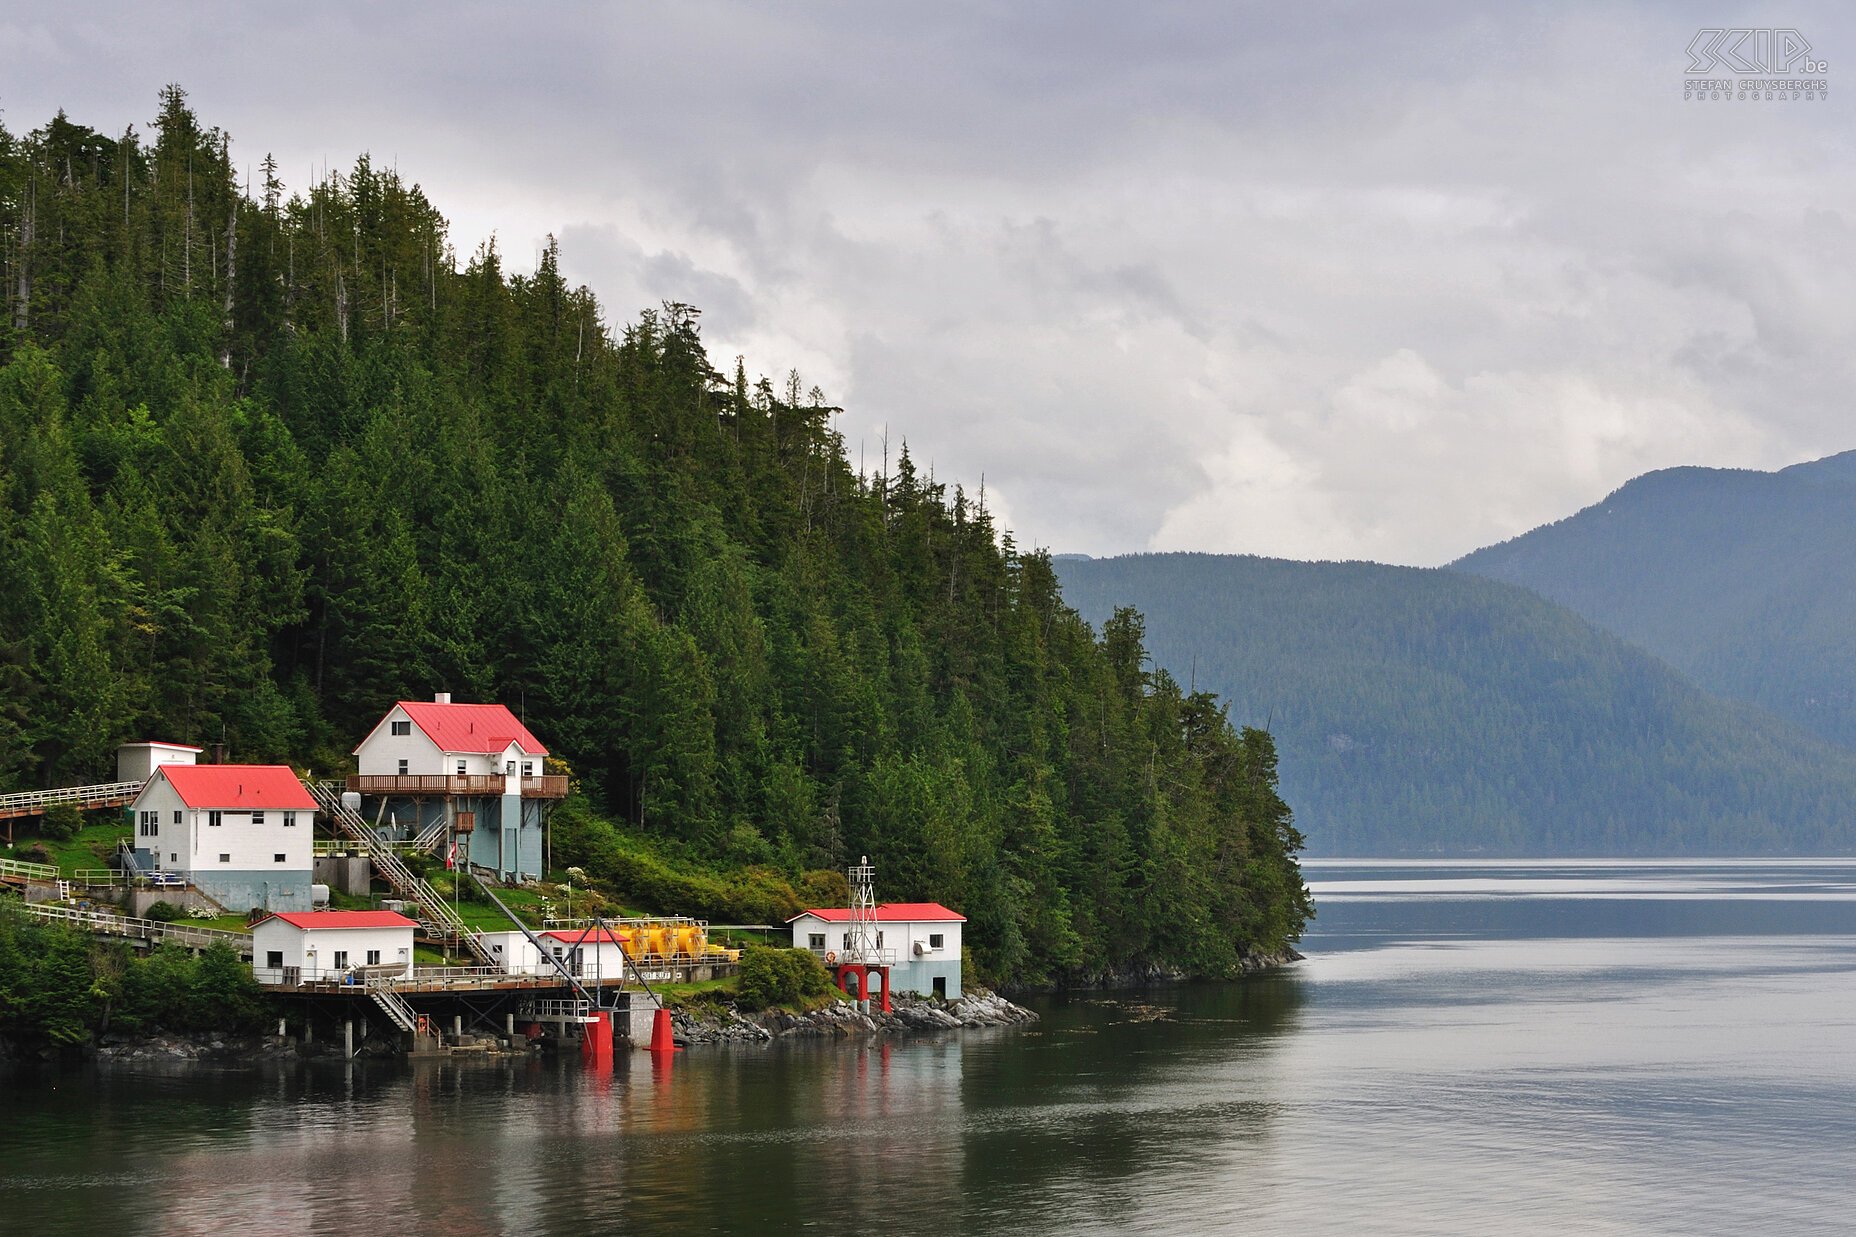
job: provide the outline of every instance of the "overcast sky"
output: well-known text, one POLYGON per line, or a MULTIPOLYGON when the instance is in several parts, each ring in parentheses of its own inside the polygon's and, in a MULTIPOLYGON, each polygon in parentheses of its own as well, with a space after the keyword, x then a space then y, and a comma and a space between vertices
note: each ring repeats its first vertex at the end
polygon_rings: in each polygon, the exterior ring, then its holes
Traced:
POLYGON ((1420 5, 1042 4, 189 4, 12 2, 0 14, 0 121, 21 133, 59 109, 107 133, 152 120, 162 84, 177 81, 248 166, 275 151, 290 188, 365 151, 427 188, 465 254, 492 231, 512 266, 530 268, 546 234, 558 235, 568 276, 593 287, 616 321, 664 299, 700 305, 713 359, 777 377, 793 367, 846 409, 838 427, 874 461, 885 428, 945 480, 979 486, 1022 543, 1096 554, 1181 549, 1433 565, 1585 506, 1640 471, 1680 464, 1770 468, 1856 446, 1856 244, 1852 244, 1852 22, 1836 6, 1420 5), (1685 51, 1702 25, 1796 27, 1828 65, 1829 101, 1684 101, 1685 51))

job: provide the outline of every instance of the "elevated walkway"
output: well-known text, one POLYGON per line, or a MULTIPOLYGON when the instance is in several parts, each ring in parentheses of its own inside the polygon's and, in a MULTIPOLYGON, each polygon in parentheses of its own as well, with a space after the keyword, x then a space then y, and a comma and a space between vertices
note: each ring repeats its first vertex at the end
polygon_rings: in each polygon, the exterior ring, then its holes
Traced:
POLYGON ((0 820, 43 814, 48 807, 61 804, 71 804, 83 810, 123 806, 133 801, 144 785, 141 780, 10 793, 0 796, 0 820))

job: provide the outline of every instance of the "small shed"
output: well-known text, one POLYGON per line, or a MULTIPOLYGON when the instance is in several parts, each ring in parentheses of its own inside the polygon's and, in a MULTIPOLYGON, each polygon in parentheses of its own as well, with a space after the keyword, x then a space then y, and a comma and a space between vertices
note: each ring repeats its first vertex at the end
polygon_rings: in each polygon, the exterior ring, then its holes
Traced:
POLYGON ((117 782, 145 782, 151 777, 155 769, 162 765, 195 765, 203 749, 195 746, 159 741, 139 741, 120 745, 117 750, 117 782))
POLYGON ((308 982, 345 982, 371 975, 412 974, 415 921, 394 911, 326 911, 274 913, 253 928, 253 969, 257 981, 268 984, 292 984, 308 982))
POLYGON ((583 981, 620 984, 626 975, 625 949, 628 939, 601 927, 550 930, 539 935, 554 957, 564 962, 570 972, 583 981))
POLYGON ((512 930, 481 933, 481 939, 495 960, 508 975, 535 975, 558 974, 552 964, 545 960, 533 941, 524 932, 512 930))

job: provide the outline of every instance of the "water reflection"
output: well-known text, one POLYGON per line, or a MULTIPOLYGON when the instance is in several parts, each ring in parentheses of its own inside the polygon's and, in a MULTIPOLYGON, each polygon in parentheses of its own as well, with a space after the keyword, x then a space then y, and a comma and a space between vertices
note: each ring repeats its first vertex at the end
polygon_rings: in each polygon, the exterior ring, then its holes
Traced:
POLYGON ((1832 1230, 1847 1220, 1856 1114, 1856 864, 1311 864, 1322 912, 1302 965, 1273 979, 1049 1003, 1035 1028, 891 1042, 816 1042, 617 1057, 609 1071, 587 1071, 576 1058, 454 1064, 289 1064, 244 1071, 142 1066, 0 1075, 0 1214, 42 1233, 323 1231, 488 1233, 881 1231, 893 1233, 1279 1230, 1363 1232, 1832 1230))

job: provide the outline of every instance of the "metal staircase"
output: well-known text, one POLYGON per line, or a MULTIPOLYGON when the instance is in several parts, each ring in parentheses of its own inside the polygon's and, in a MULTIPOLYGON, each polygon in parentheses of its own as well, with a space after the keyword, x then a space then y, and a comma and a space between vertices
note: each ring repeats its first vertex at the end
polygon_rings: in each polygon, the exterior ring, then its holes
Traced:
POLYGON ((369 983, 368 990, 371 998, 402 1031, 415 1032, 419 1029, 419 1016, 409 1003, 400 995, 385 985, 369 983))
POLYGON ((364 818, 341 801, 342 785, 330 782, 304 782, 305 787, 341 833, 366 846, 373 865, 398 896, 416 905, 419 913, 414 916, 430 938, 448 943, 454 942, 471 953, 482 965, 500 965, 478 930, 467 925, 429 883, 412 871, 364 818))

